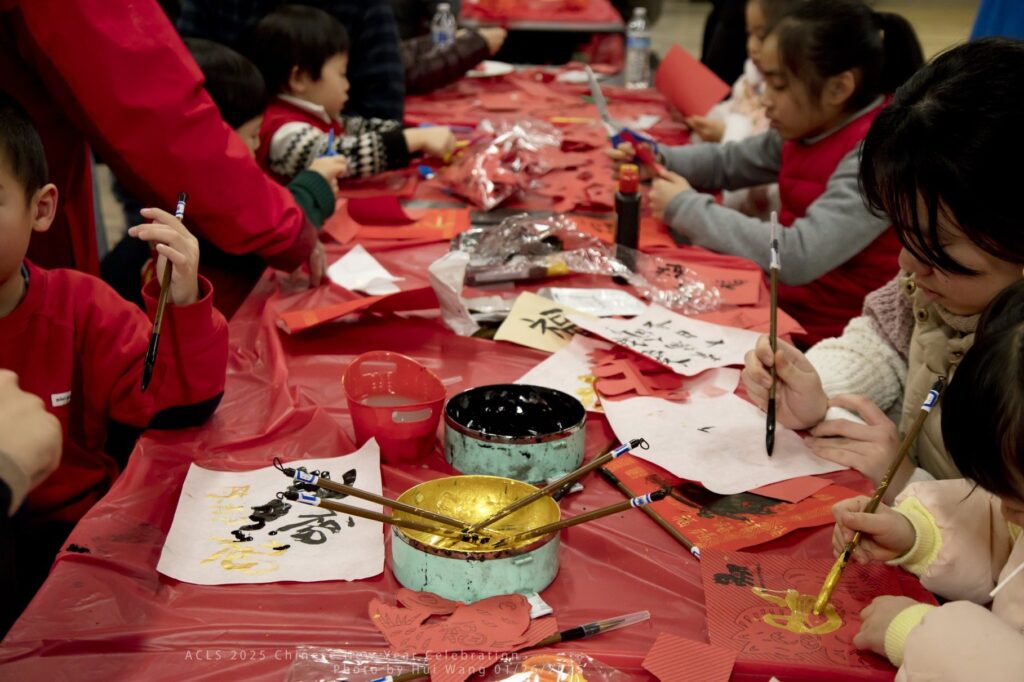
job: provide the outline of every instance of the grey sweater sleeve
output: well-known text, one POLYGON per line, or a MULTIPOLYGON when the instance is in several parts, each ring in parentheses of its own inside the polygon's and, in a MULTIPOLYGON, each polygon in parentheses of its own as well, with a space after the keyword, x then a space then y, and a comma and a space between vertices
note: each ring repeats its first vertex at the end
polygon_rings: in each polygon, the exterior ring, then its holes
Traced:
MULTIPOLYGON (((841 265, 865 248, 889 226, 889 218, 876 216, 865 204, 858 187, 859 147, 843 158, 828 181, 825 191, 809 208, 805 216, 779 232, 780 257, 781 261, 780 281, 789 285, 807 284, 841 265)), ((769 224, 715 204, 711 196, 689 190, 680 193, 671 200, 665 211, 664 220, 674 232, 700 246, 716 251, 746 257, 767 270, 769 263, 769 224)))
POLYGON ((705 191, 731 190, 777 182, 781 162, 782 138, 773 130, 743 140, 721 144, 693 144, 662 149, 666 167, 684 177, 696 188, 705 191))

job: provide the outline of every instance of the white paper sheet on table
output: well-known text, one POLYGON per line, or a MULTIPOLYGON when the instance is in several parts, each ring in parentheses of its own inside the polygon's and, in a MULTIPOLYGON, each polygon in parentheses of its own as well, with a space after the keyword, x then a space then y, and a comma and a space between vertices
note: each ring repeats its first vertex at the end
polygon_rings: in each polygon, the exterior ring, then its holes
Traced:
POLYGON ((562 391, 578 399, 588 411, 601 411, 598 399, 594 389, 594 377, 591 371, 592 361, 589 355, 593 350, 611 348, 612 344, 597 339, 575 336, 566 347, 556 352, 522 376, 514 383, 535 385, 562 391))
MULTIPOLYGON (((185 582, 210 585, 288 581, 356 580, 381 574, 384 563, 384 541, 381 523, 299 503, 284 501, 289 507, 281 517, 267 522, 263 528, 240 529, 260 525, 250 518, 254 507, 279 503, 275 495, 294 483, 272 466, 250 471, 213 471, 191 464, 157 568, 160 573, 185 582)), ((331 478, 377 494, 382 492, 379 449, 373 438, 355 453, 341 457, 301 460, 284 465, 329 472, 331 478)), ((334 501, 379 512, 381 506, 347 496, 334 501)))
POLYGON ((358 291, 371 295, 385 295, 398 292, 400 288, 393 283, 402 279, 391 274, 361 245, 357 245, 331 265, 327 270, 327 274, 330 280, 343 287, 352 291, 358 291))
POLYGON ((618 439, 645 438, 651 447, 647 450, 636 449, 630 453, 649 461, 680 477, 699 482, 711 491, 721 494, 734 494, 794 477, 838 471, 845 467, 817 457, 805 445, 797 433, 778 424, 773 457, 768 457, 765 448, 765 414, 755 406, 732 393, 678 404, 658 398, 641 397, 618 401, 605 401, 604 407, 607 418, 618 439))
POLYGON ((747 351, 753 348, 760 333, 705 322, 680 315, 656 305, 651 305, 645 313, 630 320, 598 319, 568 315, 574 324, 615 343, 631 349, 668 367, 679 375, 692 376, 710 368, 741 364, 747 351))
POLYGON ((469 254, 459 251, 452 251, 432 262, 428 269, 430 283, 438 299, 443 321, 452 331, 461 336, 470 336, 481 328, 470 315, 466 301, 462 296, 465 273, 470 260, 469 254))

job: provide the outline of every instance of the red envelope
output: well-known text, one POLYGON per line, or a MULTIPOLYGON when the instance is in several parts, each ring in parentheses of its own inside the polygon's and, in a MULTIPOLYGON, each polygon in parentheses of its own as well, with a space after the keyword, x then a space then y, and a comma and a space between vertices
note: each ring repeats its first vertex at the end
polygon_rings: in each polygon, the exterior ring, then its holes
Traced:
POLYGON ((705 115, 730 92, 730 86, 724 82, 714 73, 677 44, 672 46, 662 59, 655 76, 655 86, 684 116, 705 115))
POLYGON ((650 672, 663 682, 728 682, 738 654, 734 651, 661 632, 642 663, 643 668, 650 672))

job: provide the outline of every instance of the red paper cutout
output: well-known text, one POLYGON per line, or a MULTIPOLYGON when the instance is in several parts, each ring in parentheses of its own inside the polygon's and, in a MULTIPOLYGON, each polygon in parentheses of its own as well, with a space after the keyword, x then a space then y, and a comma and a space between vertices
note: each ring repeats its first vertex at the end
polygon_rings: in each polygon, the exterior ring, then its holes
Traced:
POLYGON ((461 602, 446 599, 435 594, 427 592, 418 592, 405 588, 400 588, 397 594, 399 602, 409 609, 424 610, 434 615, 442 615, 454 612, 461 602))
POLYGON ((798 502, 831 485, 831 481, 814 476, 802 476, 753 489, 748 492, 755 494, 794 503, 798 502))
POLYGON ((857 650, 851 642, 862 624, 858 613, 878 595, 904 595, 897 568, 877 563, 863 565, 852 563, 848 565, 822 617, 801 615, 808 613, 833 562, 830 558, 804 559, 789 555, 710 551, 702 552, 701 571, 711 644, 739 652, 739 659, 812 666, 834 670, 838 667, 854 669, 867 679, 892 679, 893 669, 887 660, 874 654, 857 650))
MULTIPOLYGON (((474 652, 470 658, 440 655, 427 655, 432 682, 460 682, 486 669, 503 658, 508 652, 488 654, 483 652, 474 652)), ((557 622, 552 616, 532 620, 529 627, 522 637, 521 644, 514 649, 516 651, 533 646, 558 632, 557 622)))
POLYGON ((391 195, 350 198, 346 207, 349 215, 354 221, 362 225, 399 225, 411 223, 422 218, 425 212, 423 209, 405 209, 399 202, 397 197, 391 195))
POLYGON ((689 393, 681 389, 684 377, 647 358, 620 348, 614 348, 609 350, 596 350, 592 355, 595 361, 591 370, 596 379, 594 387, 603 399, 619 399, 638 396, 657 397, 673 401, 686 401, 689 393))
POLYGON ((496 596, 469 604, 465 604, 404 590, 398 596, 404 603, 411 604, 411 608, 387 605, 374 598, 368 608, 371 620, 385 636, 394 651, 407 654, 459 652, 463 651, 490 652, 501 655, 533 644, 558 631, 554 618, 530 619, 531 606, 523 595, 517 594, 496 596), (443 615, 450 612, 450 617, 440 621, 428 621, 431 615, 443 615))
POLYGON ((729 94, 730 86, 724 82, 714 73, 680 46, 675 43, 662 59, 655 76, 655 87, 685 116, 706 115, 711 108, 729 94))
POLYGON ((775 500, 749 493, 724 496, 713 493, 694 483, 686 482, 655 465, 630 455, 624 455, 605 465, 637 496, 664 486, 672 487, 670 497, 652 504, 650 508, 701 549, 710 548, 736 550, 769 541, 801 528, 834 524, 831 508, 837 502, 861 493, 833 484, 794 504, 775 500))
POLYGON ((722 268, 696 263, 687 263, 686 266, 692 270, 707 284, 719 288, 722 303, 729 305, 755 305, 760 301, 763 272, 759 269, 744 269, 722 268))
POLYGON ((664 682, 727 682, 731 675, 737 655, 734 651, 665 633, 660 633, 642 663, 642 667, 664 682))
POLYGON ((313 309, 291 311, 279 314, 278 325, 288 333, 296 333, 345 316, 357 312, 393 312, 436 308, 438 304, 436 295, 431 287, 426 286, 381 296, 359 297, 349 301, 313 309))

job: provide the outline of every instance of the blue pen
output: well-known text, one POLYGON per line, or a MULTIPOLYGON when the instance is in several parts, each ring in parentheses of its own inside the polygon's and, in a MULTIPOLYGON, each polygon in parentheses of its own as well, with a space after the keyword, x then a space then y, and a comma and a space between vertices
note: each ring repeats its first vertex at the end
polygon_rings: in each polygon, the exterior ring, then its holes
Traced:
POLYGON ((335 139, 335 133, 333 129, 330 129, 328 132, 327 147, 325 151, 321 156, 332 156, 336 155, 336 151, 334 147, 335 139))

